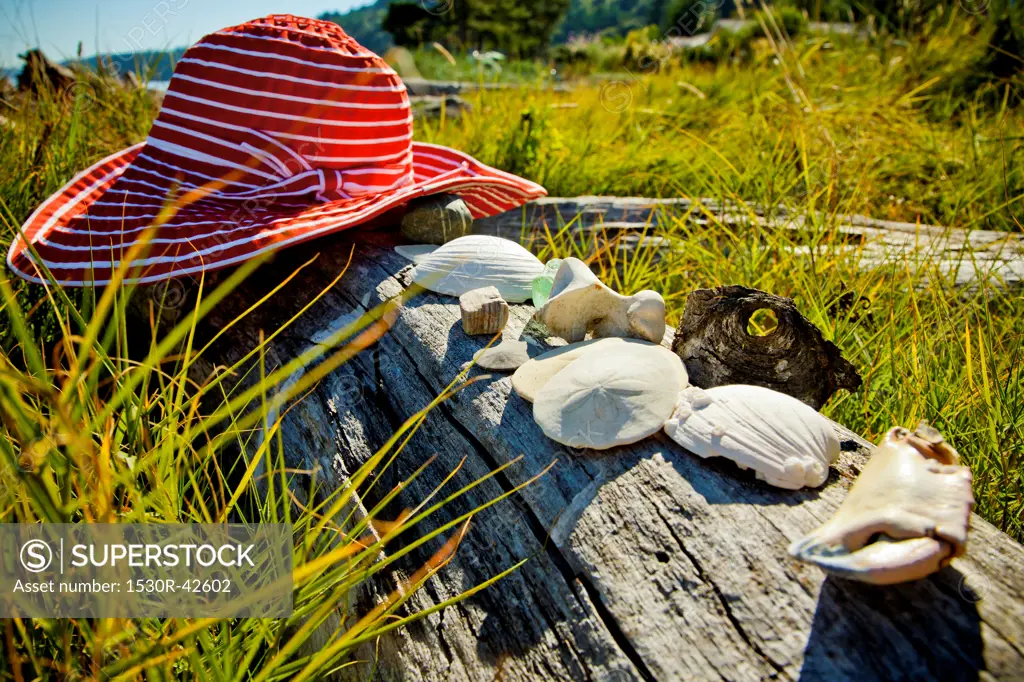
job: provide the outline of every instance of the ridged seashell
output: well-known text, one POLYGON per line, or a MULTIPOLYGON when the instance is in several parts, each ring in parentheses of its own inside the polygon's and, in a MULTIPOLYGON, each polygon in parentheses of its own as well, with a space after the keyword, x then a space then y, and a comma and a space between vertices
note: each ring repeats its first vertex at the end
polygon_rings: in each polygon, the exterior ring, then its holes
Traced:
POLYGON ((569 364, 546 382, 537 393, 533 408, 534 419, 548 437, 562 444, 577 448, 605 449, 636 442, 657 432, 671 415, 677 397, 686 380, 685 370, 680 359, 662 346, 643 343, 624 343, 604 352, 587 352, 569 364))
POLYGON ((460 296, 460 305, 462 325, 466 335, 493 335, 505 328, 509 315, 509 307, 495 287, 491 286, 473 290, 460 296))
POLYGON ((451 241, 424 255, 417 255, 413 276, 415 282, 432 291, 448 295, 459 296, 475 289, 492 286, 496 288, 504 300, 511 302, 524 302, 532 297, 532 280, 543 272, 544 266, 534 255, 516 242, 488 235, 469 235, 451 241))
POLYGON ((939 570, 953 558, 965 553, 970 515, 974 503, 971 470, 958 464, 959 456, 936 429, 922 423, 913 434, 900 426, 890 430, 868 461, 834 516, 806 537, 793 543, 789 549, 790 554, 803 561, 815 564, 832 574, 875 584, 891 584, 919 579, 939 570))
POLYGON ((660 344, 665 334, 665 302, 659 293, 649 290, 641 291, 631 296, 621 295, 603 284, 583 261, 575 258, 566 258, 561 263, 552 283, 550 297, 537 313, 537 317, 552 334, 571 342, 582 341, 589 331, 596 337, 634 337, 660 344))
POLYGON ((721 456, 732 460, 744 468, 754 469, 758 478, 778 487, 789 489, 820 486, 828 477, 829 465, 838 459, 840 451, 839 441, 829 421, 813 409, 795 398, 763 387, 746 385, 729 385, 705 390, 692 386, 681 392, 674 412, 665 425, 665 432, 676 442, 694 454, 703 457, 721 456))

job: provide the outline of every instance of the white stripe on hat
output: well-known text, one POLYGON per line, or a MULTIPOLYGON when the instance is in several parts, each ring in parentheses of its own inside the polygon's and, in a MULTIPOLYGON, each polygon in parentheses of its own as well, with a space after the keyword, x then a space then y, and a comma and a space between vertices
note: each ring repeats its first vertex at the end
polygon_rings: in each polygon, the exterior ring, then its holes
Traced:
POLYGON ((287 55, 268 52, 244 49, 226 45, 198 42, 192 48, 200 48, 225 51, 252 57, 270 59, 275 59, 316 68, 352 73, 369 73, 391 75, 398 76, 392 68, 362 67, 349 67, 306 60, 287 55))
MULTIPOLYGON (((194 64, 206 67, 219 69, 256 77, 285 80, 291 83, 297 82, 315 86, 354 91, 407 92, 406 87, 402 84, 395 86, 364 86, 303 78, 286 74, 248 69, 227 64, 214 62, 196 58, 183 58, 178 60, 177 64, 194 64)), ((179 79, 185 74, 178 74, 179 79)), ((261 90, 260 95, 264 94, 261 90)))

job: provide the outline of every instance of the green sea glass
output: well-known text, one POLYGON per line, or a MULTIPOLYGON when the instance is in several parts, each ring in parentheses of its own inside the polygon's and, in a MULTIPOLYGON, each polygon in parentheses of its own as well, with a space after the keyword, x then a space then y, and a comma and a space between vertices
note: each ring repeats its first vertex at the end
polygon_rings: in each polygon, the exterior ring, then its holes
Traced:
POLYGON ((549 298, 555 276, 561 264, 561 259, 552 259, 546 264, 543 272, 532 280, 532 300, 535 308, 539 309, 546 303, 549 298))

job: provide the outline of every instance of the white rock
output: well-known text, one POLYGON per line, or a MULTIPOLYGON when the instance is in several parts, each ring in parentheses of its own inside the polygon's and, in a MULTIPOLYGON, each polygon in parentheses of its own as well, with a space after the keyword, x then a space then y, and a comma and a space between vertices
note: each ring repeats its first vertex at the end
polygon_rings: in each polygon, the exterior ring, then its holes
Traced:
POLYGON ((812 408, 791 396, 757 386, 730 385, 705 390, 690 386, 681 392, 673 415, 665 424, 665 432, 676 442, 694 454, 704 457, 723 456, 755 471, 758 478, 778 487, 790 489, 820 486, 827 479, 829 465, 839 459, 840 445, 830 422, 812 408))

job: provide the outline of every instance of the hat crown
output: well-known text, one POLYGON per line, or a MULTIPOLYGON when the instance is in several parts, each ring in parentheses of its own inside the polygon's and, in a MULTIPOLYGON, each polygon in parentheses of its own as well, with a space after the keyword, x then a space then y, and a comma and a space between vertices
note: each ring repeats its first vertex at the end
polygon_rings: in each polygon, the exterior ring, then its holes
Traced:
POLYGON ((195 162, 213 162, 205 173, 222 181, 217 192, 251 191, 254 184, 274 185, 301 174, 319 173, 319 190, 329 199, 374 192, 412 182, 412 120, 408 94, 398 75, 378 55, 364 48, 335 23, 286 15, 273 15, 211 33, 189 48, 177 64, 147 145, 151 153, 172 166, 183 153, 195 162))
POLYGON ((334 22, 297 16, 288 14, 274 14, 220 30, 214 34, 233 33, 244 33, 252 31, 266 31, 268 35, 289 36, 298 36, 307 46, 334 49, 351 49, 356 54, 369 52, 343 30, 343 28, 334 22))
POLYGON ((69 286, 126 282, 146 283, 231 266, 250 258, 379 219, 393 221, 408 202, 424 195, 458 193, 475 219, 495 215, 546 194, 540 185, 490 167, 454 149, 412 141, 412 120, 406 91, 395 71, 333 23, 275 14, 205 36, 181 57, 148 140, 113 154, 79 173, 35 210, 11 244, 6 262, 15 273, 31 281, 46 282, 50 276, 69 286))

